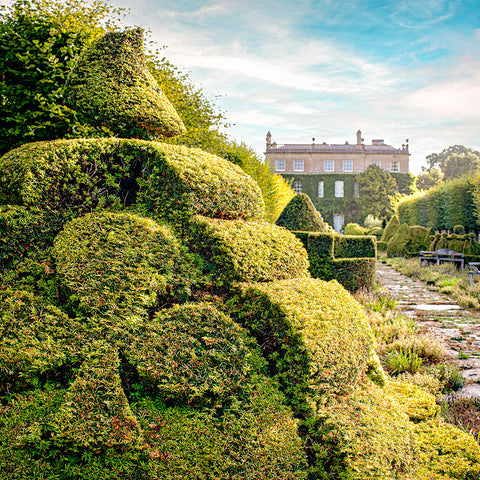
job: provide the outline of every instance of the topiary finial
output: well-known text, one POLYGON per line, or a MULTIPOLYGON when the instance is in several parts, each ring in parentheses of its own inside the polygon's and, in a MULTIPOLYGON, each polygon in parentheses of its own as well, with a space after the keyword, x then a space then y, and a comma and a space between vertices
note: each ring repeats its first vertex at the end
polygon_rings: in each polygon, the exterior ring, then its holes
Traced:
POLYGON ((290 230, 305 231, 311 231, 326 232, 329 227, 325 224, 321 215, 316 209, 309 196, 303 193, 301 193, 294 196, 282 212, 276 222, 277 225, 282 226, 290 230))
POLYGON ((99 127, 108 127, 115 135, 126 138, 135 137, 147 138, 161 136, 171 137, 179 135, 185 131, 184 124, 148 69, 143 48, 143 29, 138 28, 122 32, 110 32, 102 37, 84 52, 69 78, 66 95, 66 101, 69 106, 77 111, 81 121, 99 127))

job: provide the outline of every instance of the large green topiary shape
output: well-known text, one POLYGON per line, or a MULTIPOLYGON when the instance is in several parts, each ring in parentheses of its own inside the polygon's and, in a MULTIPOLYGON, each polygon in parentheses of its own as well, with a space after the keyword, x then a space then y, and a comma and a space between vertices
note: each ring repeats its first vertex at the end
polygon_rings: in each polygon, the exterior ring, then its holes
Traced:
POLYGON ((276 222, 277 225, 282 226, 290 230, 297 231, 305 231, 326 232, 328 229, 321 215, 316 209, 309 196, 303 193, 295 195, 282 212, 276 222))
POLYGON ((397 215, 393 215, 387 224, 384 230, 383 234, 381 238, 381 241, 386 242, 388 243, 391 238, 393 237, 400 226, 400 223, 397 215))
POLYGON ((408 224, 403 224, 396 232, 393 237, 389 240, 387 248, 387 256, 390 257, 401 256, 405 254, 407 245, 410 239, 410 232, 408 224))
POLYGON ((84 122, 99 127, 107 127, 115 135, 126 138, 139 137, 176 136, 184 132, 185 128, 181 119, 147 68, 143 45, 143 30, 137 28, 123 32, 112 32, 105 35, 84 52, 69 78, 66 90, 66 103, 74 109, 84 122))

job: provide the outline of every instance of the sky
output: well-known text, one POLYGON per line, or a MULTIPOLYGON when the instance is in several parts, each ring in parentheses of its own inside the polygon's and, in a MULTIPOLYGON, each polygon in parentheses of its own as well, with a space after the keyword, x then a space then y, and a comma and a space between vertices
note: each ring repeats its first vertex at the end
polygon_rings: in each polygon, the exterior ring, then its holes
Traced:
POLYGON ((166 48, 163 53, 175 65, 189 75, 194 85, 202 89, 232 125, 227 131, 233 139, 244 142, 263 155, 267 130, 277 143, 311 143, 313 136, 317 143, 356 143, 356 131, 360 129, 367 145, 374 139, 384 139, 387 144, 399 147, 409 138, 410 152, 410 170, 417 175, 429 153, 438 152, 451 145, 460 144, 480 150, 480 3, 476 0, 398 0, 394 1, 358 0, 135 0, 110 0, 112 5, 130 8, 124 24, 141 26, 151 31, 151 40, 166 48))

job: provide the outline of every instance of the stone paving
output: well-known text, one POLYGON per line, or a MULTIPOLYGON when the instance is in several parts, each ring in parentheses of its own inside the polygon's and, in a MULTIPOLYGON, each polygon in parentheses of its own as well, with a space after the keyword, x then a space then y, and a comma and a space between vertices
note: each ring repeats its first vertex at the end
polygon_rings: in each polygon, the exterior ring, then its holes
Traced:
POLYGON ((458 392, 456 396, 471 396, 480 397, 480 311, 471 311, 463 309, 457 304, 453 298, 434 290, 423 282, 411 279, 383 263, 377 261, 377 282, 389 291, 391 295, 395 298, 404 314, 414 319, 420 327, 421 331, 443 342, 447 350, 448 362, 457 365, 461 370, 467 382, 464 388, 458 392))

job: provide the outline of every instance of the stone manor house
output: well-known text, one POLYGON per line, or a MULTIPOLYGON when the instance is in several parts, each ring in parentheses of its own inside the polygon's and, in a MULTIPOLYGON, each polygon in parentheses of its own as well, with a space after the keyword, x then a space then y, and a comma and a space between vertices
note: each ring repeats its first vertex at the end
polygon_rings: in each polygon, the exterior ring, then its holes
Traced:
POLYGON ((278 144, 272 141, 271 133, 267 132, 265 157, 276 172, 292 182, 292 186, 297 193, 303 192, 309 195, 315 205, 326 221, 339 232, 347 222, 355 220, 355 200, 359 195, 358 185, 355 181, 355 176, 372 164, 390 172, 396 178, 400 193, 406 193, 413 180, 413 176, 409 173, 409 157, 408 140, 399 149, 386 144, 383 139, 373 140, 371 145, 365 145, 360 129, 356 135, 356 143, 334 144, 321 143, 317 144, 314 137, 311 144, 278 144))

